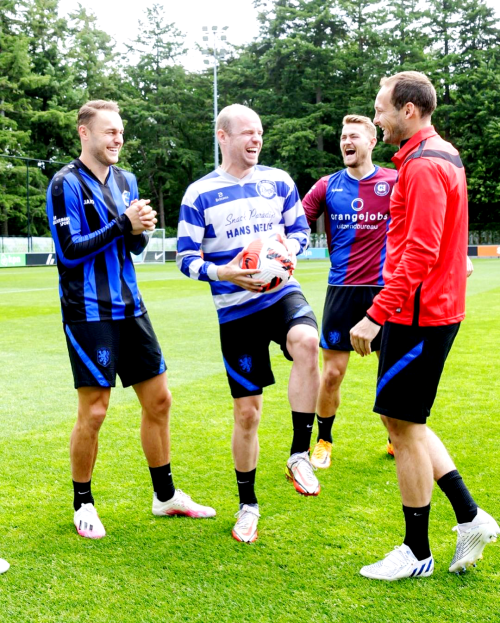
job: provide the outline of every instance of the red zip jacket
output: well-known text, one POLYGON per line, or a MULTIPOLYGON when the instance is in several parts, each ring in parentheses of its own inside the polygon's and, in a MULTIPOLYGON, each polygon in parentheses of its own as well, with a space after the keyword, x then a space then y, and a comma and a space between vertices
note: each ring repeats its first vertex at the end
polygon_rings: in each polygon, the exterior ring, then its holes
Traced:
POLYGON ((393 189, 390 206, 391 221, 387 241, 387 255, 383 273, 386 285, 376 298, 366 314, 381 326, 387 320, 399 324, 421 326, 435 326, 452 324, 463 320, 465 313, 466 263, 468 236, 468 208, 465 172, 457 150, 437 134, 433 127, 429 126, 416 133, 392 158, 398 171, 398 180, 393 189))

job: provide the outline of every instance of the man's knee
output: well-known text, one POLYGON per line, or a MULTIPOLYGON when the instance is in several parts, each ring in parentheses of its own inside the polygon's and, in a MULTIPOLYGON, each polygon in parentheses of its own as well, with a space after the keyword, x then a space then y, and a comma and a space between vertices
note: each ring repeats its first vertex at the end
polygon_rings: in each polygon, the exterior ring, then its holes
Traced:
POLYGON ((169 415, 172 402, 172 394, 166 385, 160 389, 162 390, 156 392, 148 401, 147 406, 143 408, 143 413, 145 417, 158 421, 168 420, 169 415))
POLYGON ((426 441, 426 424, 419 424, 385 416, 381 416, 382 421, 386 427, 392 443, 396 447, 408 444, 417 443, 422 441, 426 441))
POLYGON ((236 399, 234 406, 234 413, 235 425, 246 430, 251 430, 259 426, 260 418, 260 405, 259 401, 236 399))
POLYGON ((337 390, 340 386, 345 376, 346 371, 337 366, 333 365, 324 366, 322 373, 322 382, 326 389, 330 391, 337 390))
POLYGON ((316 367, 318 365, 319 351, 319 341, 317 333, 313 328, 308 325, 297 325, 290 330, 288 338, 287 348, 293 358, 295 363, 300 363, 316 367))
POLYGON ((85 426, 96 432, 98 432, 106 416, 109 403, 109 393, 92 392, 83 390, 79 395, 78 418, 78 424, 85 426))

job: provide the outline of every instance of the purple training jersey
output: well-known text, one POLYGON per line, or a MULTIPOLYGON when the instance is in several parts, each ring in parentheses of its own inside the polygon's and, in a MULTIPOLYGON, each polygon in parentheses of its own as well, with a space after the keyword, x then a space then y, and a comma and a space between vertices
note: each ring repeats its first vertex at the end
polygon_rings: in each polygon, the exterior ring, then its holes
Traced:
POLYGON ((349 175, 346 169, 320 179, 311 189, 303 199, 303 206, 309 222, 315 221, 324 211, 325 215, 325 226, 331 263, 328 281, 329 285, 344 286, 369 285, 384 286, 382 273, 386 252, 386 239, 390 216, 389 212, 390 196, 397 177, 395 170, 376 167, 374 172, 360 181, 349 175))

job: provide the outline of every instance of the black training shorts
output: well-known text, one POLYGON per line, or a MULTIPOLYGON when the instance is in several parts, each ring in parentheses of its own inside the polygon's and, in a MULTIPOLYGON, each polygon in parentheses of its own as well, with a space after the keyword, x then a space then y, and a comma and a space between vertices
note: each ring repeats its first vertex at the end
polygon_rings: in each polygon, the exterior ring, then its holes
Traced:
POLYGON ((429 416, 437 391, 442 372, 449 352, 460 327, 460 323, 433 327, 415 327, 386 322, 383 328, 374 412, 396 419, 424 424, 429 416))
POLYGON ((121 379, 123 387, 131 386, 154 377, 166 371, 166 365, 157 339, 147 313, 139 317, 113 321, 105 321, 74 323, 65 323, 64 327, 74 379, 75 388, 84 387, 115 387, 117 373, 121 379))
MULTIPOLYGON (((324 307, 320 345, 322 349, 341 351, 353 351, 350 340, 350 329, 365 317, 367 311, 372 304, 374 298, 381 290, 382 286, 328 286, 324 307)), ((371 344, 372 351, 379 351, 381 337, 379 333, 371 344)))
POLYGON ((241 318, 220 325, 221 348, 232 397, 237 398, 261 394, 264 387, 274 383, 269 354, 269 345, 272 340, 279 344, 286 358, 292 360, 286 349, 287 334, 295 324, 306 324, 312 326, 317 330, 317 323, 314 313, 301 292, 292 292, 269 307, 241 318))

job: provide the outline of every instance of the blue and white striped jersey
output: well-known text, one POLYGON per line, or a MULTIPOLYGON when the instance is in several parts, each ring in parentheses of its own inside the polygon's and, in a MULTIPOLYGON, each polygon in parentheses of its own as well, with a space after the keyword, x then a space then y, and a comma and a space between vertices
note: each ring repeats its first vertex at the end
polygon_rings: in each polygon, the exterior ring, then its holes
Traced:
POLYGON ((220 323, 231 321, 268 307, 290 292, 300 290, 297 280, 292 278, 286 286, 277 292, 261 293, 251 292, 226 281, 217 281, 217 266, 228 263, 253 240, 277 234, 295 239, 299 242, 301 253, 307 247, 310 232, 296 186, 288 174, 278 169, 257 165, 246 177, 239 179, 225 172, 220 168, 189 186, 183 199, 178 223, 177 264, 181 271, 190 278, 209 282, 220 323))
POLYGON ((64 322, 88 322, 104 320, 116 320, 143 315, 146 311, 137 284, 135 272, 130 253, 139 254, 147 246, 148 238, 146 234, 131 235, 131 222, 124 213, 131 201, 138 198, 137 182, 133 174, 112 166, 105 184, 101 183, 83 163, 77 159, 59 171, 52 180, 47 191, 47 213, 57 255, 62 313, 64 322))

